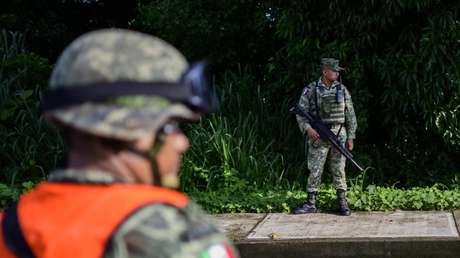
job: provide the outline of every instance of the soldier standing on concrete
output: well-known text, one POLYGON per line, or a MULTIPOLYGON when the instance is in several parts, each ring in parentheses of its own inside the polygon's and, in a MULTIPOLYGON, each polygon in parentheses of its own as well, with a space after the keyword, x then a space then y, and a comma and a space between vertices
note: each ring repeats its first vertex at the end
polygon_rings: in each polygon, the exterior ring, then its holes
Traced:
MULTIPOLYGON (((304 88, 299 103, 300 107, 314 116, 320 118, 337 136, 341 143, 345 145, 350 151, 353 149, 353 142, 357 125, 356 118, 350 94, 344 85, 337 81, 340 71, 344 69, 339 66, 339 60, 331 58, 323 58, 321 61, 321 77, 304 88)), ((317 211, 316 204, 316 197, 320 184, 323 170, 327 157, 329 157, 329 163, 333 178, 333 182, 337 192, 338 206, 340 215, 348 216, 352 213, 348 206, 346 198, 346 193, 347 189, 345 171, 345 164, 346 158, 330 144, 327 140, 321 139, 315 129, 313 129, 306 119, 297 115, 297 120, 301 131, 308 135, 308 153, 307 158, 309 173, 307 188, 308 197, 306 202, 302 206, 295 209, 293 214, 298 214, 313 213, 317 211)))
POLYGON ((17 204, 0 214, 0 257, 69 257, 80 258, 113 257, 117 258, 186 257, 233 258, 238 256, 230 241, 212 225, 196 205, 182 193, 175 190, 179 185, 178 175, 181 157, 190 144, 187 138, 177 127, 177 121, 196 121, 201 115, 215 109, 216 102, 211 90, 206 87, 203 63, 190 66, 180 52, 163 40, 146 34, 125 30, 100 30, 83 35, 68 46, 58 60, 50 79, 50 90, 43 104, 44 114, 47 119, 61 129, 69 146, 66 167, 52 172, 48 180, 22 196, 17 204))

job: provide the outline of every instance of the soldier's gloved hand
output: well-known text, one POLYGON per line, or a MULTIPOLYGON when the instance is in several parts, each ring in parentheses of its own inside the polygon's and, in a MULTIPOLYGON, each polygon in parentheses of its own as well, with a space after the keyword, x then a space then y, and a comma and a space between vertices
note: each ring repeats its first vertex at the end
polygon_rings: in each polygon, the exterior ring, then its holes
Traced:
POLYGON ((346 146, 349 151, 352 151, 353 147, 354 147, 353 140, 354 139, 348 139, 346 143, 346 146))
POLYGON ((310 128, 307 129, 307 134, 309 138, 310 139, 314 141, 318 140, 320 137, 320 136, 315 129, 314 129, 310 127, 310 128))

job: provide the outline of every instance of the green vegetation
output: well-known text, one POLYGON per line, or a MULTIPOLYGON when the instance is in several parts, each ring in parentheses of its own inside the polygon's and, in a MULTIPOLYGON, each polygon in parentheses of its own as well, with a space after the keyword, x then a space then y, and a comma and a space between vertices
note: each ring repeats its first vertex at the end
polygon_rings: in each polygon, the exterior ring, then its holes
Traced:
MULTIPOLYGON (((318 77, 318 62, 320 57, 331 56, 338 58, 347 69, 343 75, 343 82, 351 90, 359 125, 354 154, 357 161, 367 167, 366 176, 349 167, 347 173, 350 184, 349 198, 352 209, 367 210, 410 209, 440 209, 459 208, 460 180, 460 47, 460 2, 431 0, 413 1, 316 1, 254 1, 199 0, 193 1, 171 0, 139 0, 117 5, 109 1, 49 1, 46 6, 19 0, 1 3, 0 27, 7 29, 2 32, 0 44, 0 128, 1 145, 0 205, 4 205, 37 182, 62 161, 64 152, 62 142, 39 117, 39 102, 53 63, 58 54, 69 41, 84 32, 97 28, 114 26, 134 29, 153 34, 173 43, 193 60, 206 58, 213 62, 215 75, 213 79, 221 97, 221 110, 196 124, 183 126, 193 145, 184 157, 182 173, 183 189, 211 212, 287 211, 301 202, 305 196, 306 174, 303 140, 294 118, 287 113, 288 106, 296 102, 304 85, 318 77), (32 13, 43 13, 37 21, 29 22, 32 13)), ((330 209, 336 204, 330 176, 326 171, 319 206, 323 209, 330 209)))
POLYGON ((24 182, 40 180, 46 176, 47 171, 56 165, 62 149, 59 138, 55 137, 55 132, 51 132, 43 120, 39 118, 39 103, 40 97, 47 84, 47 80, 51 70, 51 66, 46 59, 32 53, 24 51, 24 39, 22 34, 2 31, 0 44, 0 135, 2 140, 0 144, 1 150, 0 158, 2 166, 0 178, 2 183, 12 186, 20 185, 24 182))

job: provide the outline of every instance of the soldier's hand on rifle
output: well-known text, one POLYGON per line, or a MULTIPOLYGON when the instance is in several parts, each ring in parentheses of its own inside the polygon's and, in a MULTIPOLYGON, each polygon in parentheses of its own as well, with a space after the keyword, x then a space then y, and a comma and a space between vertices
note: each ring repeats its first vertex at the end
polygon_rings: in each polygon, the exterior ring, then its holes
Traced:
POLYGON ((320 136, 315 129, 314 129, 310 127, 310 128, 307 129, 307 133, 309 138, 310 139, 314 141, 318 140, 320 137, 320 136))
POLYGON ((353 140, 354 139, 348 139, 346 143, 346 146, 349 151, 352 151, 353 147, 354 147, 353 140))

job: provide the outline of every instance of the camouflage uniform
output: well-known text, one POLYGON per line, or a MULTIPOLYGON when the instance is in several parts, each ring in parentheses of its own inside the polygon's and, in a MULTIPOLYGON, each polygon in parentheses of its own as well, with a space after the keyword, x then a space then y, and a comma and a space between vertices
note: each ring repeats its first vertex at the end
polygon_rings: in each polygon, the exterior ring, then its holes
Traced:
MULTIPOLYGON (((180 52, 166 42, 153 36, 126 30, 110 29, 87 33, 76 40, 62 53, 51 75, 50 89, 86 86, 96 83, 124 82, 128 81, 143 82, 178 82, 189 65, 180 52)), ((238 257, 236 250, 227 238, 212 225, 201 210, 192 202, 186 208, 182 209, 164 204, 152 204, 135 211, 114 232, 103 257, 146 257, 238 257)), ((163 97, 147 95, 117 97, 105 102, 89 102, 51 111, 44 114, 47 119, 59 126, 64 125, 94 135, 124 141, 131 141, 157 131, 171 119, 179 119, 183 121, 197 121, 201 115, 180 102, 175 102, 163 97)), ((79 171, 72 169, 53 171, 48 180, 55 182, 68 182, 82 184, 105 184, 120 183, 119 179, 104 171, 79 171)), ((129 184, 136 182, 120 182, 129 184)), ((109 83, 106 90, 110 91, 109 83)))
MULTIPOLYGON (((304 110, 320 117, 322 121, 330 126, 331 131, 337 135, 343 145, 347 139, 354 139, 357 123, 352 101, 350 94, 344 85, 337 81, 333 82, 331 86, 327 87, 321 79, 317 81, 313 82, 303 89, 299 104, 304 110), (316 110, 316 102, 317 104, 319 110, 316 110)), ((308 180, 307 189, 308 192, 317 192, 319 188, 324 165, 329 153, 329 163, 333 178, 333 182, 337 190, 347 190, 345 171, 345 164, 346 158, 338 151, 326 140, 321 139, 314 141, 308 139, 308 153, 307 160, 310 173, 308 180)), ((305 118, 297 115, 297 119, 301 132, 305 133, 311 126, 305 118)))

